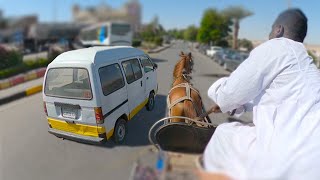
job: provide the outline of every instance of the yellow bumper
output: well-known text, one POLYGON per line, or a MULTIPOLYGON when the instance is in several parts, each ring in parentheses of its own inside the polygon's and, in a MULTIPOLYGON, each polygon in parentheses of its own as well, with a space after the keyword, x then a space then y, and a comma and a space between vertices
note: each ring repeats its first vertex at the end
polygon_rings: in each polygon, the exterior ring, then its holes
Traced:
POLYGON ((105 127, 98 126, 94 126, 81 124, 68 123, 64 121, 58 120, 52 118, 48 118, 48 123, 50 127, 50 128, 65 132, 71 133, 83 136, 98 137, 106 136, 106 132, 105 127))

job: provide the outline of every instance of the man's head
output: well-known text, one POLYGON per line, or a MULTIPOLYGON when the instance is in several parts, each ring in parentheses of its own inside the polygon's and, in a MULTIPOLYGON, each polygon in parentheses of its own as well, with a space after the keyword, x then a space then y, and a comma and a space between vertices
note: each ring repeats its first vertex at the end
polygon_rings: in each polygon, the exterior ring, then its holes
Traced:
POLYGON ((294 41, 303 42, 305 37, 307 33, 307 19, 303 12, 299 9, 290 9, 283 12, 278 16, 273 25, 272 28, 269 38, 270 39, 276 38, 283 37, 294 40, 294 41))

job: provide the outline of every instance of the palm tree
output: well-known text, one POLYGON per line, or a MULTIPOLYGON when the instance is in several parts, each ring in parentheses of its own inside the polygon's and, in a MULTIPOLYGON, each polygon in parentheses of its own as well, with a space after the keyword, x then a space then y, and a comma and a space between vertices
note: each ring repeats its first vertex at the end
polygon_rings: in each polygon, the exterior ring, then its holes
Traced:
POLYGON ((246 9, 241 6, 229 6, 229 7, 223 10, 222 13, 229 18, 233 20, 233 26, 234 24, 233 33, 233 48, 236 49, 238 48, 238 34, 240 27, 239 23, 241 22, 239 21, 246 17, 253 15, 253 12, 250 11, 246 9))

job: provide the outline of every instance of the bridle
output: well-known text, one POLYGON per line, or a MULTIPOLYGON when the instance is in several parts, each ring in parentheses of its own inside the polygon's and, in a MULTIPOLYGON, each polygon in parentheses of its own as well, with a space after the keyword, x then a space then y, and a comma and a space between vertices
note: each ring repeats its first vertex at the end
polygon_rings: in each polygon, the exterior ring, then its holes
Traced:
POLYGON ((186 73, 183 73, 179 76, 174 77, 174 79, 173 83, 177 80, 181 78, 182 78, 186 81, 188 82, 186 83, 190 83, 190 79, 192 78, 191 75, 190 75, 186 73))

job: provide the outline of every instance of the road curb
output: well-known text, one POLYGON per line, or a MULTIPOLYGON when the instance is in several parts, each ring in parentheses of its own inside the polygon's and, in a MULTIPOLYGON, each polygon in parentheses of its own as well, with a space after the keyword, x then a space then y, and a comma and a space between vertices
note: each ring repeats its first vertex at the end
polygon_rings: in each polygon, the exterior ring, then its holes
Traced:
POLYGON ((12 77, 6 79, 0 80, 0 90, 6 89, 25 82, 39 78, 43 77, 46 71, 46 67, 42 67, 44 68, 40 68, 33 70, 29 71, 23 74, 19 74, 12 77))
POLYGON ((2 105, 13 101, 21 98, 35 94, 42 91, 42 85, 36 85, 38 86, 34 86, 26 89, 25 90, 11 95, 0 99, 0 105, 2 105))
POLYGON ((150 50, 147 52, 151 54, 154 53, 158 53, 172 46, 171 45, 170 43, 169 45, 161 47, 162 48, 150 50))

